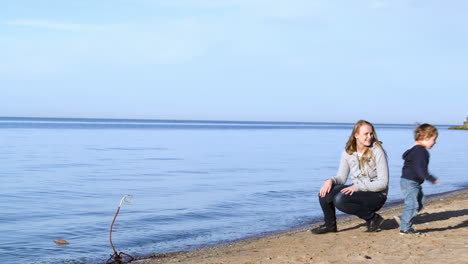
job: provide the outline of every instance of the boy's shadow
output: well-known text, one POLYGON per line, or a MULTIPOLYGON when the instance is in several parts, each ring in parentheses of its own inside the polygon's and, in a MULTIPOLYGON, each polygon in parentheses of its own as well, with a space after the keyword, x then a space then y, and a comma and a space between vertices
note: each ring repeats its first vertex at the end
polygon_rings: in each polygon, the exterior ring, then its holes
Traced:
MULTIPOLYGON (((458 217, 468 215, 468 209, 463 209, 459 210, 447 211, 442 212, 432 213, 425 213, 416 216, 414 220, 414 224, 420 224, 432 222, 436 221, 447 220, 453 217, 458 217)), ((463 221, 457 225, 445 227, 428 229, 419 229, 418 231, 422 233, 438 231, 442 231, 446 230, 463 228, 468 227, 468 221, 463 221)), ((382 230, 386 230, 399 229, 399 225, 395 219, 385 219, 379 228, 382 230)), ((347 231, 360 228, 365 226, 367 226, 363 223, 356 226, 340 230, 340 232, 347 231)))
MULTIPOLYGON (((460 210, 446 211, 442 212, 432 213, 425 213, 418 215, 414 218, 414 224, 422 224, 436 221, 447 220, 454 217, 458 217, 468 215, 468 209, 462 209, 460 210)), ((455 226, 451 226, 438 228, 426 229, 419 229, 418 231, 422 233, 437 231, 442 231, 452 229, 457 229, 461 228, 468 227, 468 221, 465 221, 455 226)), ((381 229, 384 230, 398 229, 399 226, 395 219, 385 219, 381 226, 381 229)))

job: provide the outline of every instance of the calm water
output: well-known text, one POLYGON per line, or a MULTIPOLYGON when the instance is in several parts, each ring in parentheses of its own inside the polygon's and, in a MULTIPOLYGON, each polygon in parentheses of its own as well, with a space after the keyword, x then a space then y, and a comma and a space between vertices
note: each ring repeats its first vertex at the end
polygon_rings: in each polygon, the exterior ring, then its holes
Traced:
MULTIPOLYGON (((353 124, 253 122, 132 120, 19 118, 0 118, 0 153, 2 181, 0 187, 0 252, 2 264, 33 263, 62 264, 66 261, 70 263, 104 263, 113 252, 109 244, 109 228, 120 200, 126 194, 134 195, 132 203, 124 203, 114 227, 113 240, 116 249, 137 256, 149 254, 191 249, 311 224, 321 219, 321 212, 316 196, 324 179, 335 174, 341 153, 353 124), (54 244, 53 239, 66 239, 70 245, 61 246, 54 244)), ((452 131, 440 125, 438 143, 431 151, 430 171, 441 179, 440 185, 424 184, 425 194, 431 194, 453 190, 468 186, 468 131, 452 131)), ((402 163, 401 154, 413 144, 412 135, 413 125, 391 125, 377 124, 377 132, 388 153, 391 177, 389 201, 400 199, 399 179, 402 163)))

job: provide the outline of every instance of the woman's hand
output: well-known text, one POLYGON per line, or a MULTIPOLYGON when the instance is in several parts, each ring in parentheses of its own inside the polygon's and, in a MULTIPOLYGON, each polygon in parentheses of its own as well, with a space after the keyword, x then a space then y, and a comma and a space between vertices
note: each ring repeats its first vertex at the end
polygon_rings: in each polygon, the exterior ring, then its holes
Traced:
POLYGON ((320 189, 320 197, 324 197, 325 195, 329 193, 332 187, 333 183, 331 179, 329 179, 325 180, 325 181, 320 189))
POLYGON ((356 193, 356 190, 354 186, 352 185, 350 186, 345 188, 340 191, 346 195, 352 195, 355 191, 356 193))

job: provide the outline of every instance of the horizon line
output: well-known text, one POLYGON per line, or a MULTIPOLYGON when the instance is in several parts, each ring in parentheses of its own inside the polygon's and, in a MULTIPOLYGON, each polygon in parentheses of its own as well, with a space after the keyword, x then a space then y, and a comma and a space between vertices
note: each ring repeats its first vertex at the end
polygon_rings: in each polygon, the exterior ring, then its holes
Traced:
MULTIPOLYGON (((0 120, 5 118, 10 119, 60 119, 83 120, 111 120, 122 121, 126 120, 143 121, 175 121, 198 122, 216 122, 249 123, 280 123, 299 124, 297 123, 315 124, 319 123, 326 124, 353 124, 356 122, 330 122, 308 121, 284 121, 248 120, 227 120, 193 119, 163 119, 141 118, 124 118, 90 117, 52 117, 48 116, 44 117, 32 116, 0 116, 0 120)), ((420 124, 425 122, 416 122, 411 123, 386 123, 370 122, 377 125, 415 125, 420 124)), ((453 124, 436 124, 434 125, 449 126, 453 126, 453 124)))

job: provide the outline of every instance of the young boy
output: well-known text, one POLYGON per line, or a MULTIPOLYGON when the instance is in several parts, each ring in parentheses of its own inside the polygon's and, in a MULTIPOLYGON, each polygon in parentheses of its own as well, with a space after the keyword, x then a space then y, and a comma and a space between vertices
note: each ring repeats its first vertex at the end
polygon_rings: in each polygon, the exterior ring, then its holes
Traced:
POLYGON ((432 175, 428 173, 429 153, 427 149, 431 149, 435 145, 438 134, 437 128, 429 124, 422 124, 416 128, 414 133, 415 145, 403 154, 404 164, 400 184, 402 193, 404 197, 405 208, 404 209, 401 216, 400 229, 400 234, 404 235, 409 234, 417 234, 419 233, 412 228, 414 216, 424 207, 424 195, 422 191, 422 184, 426 179, 435 184, 440 182, 432 175))

